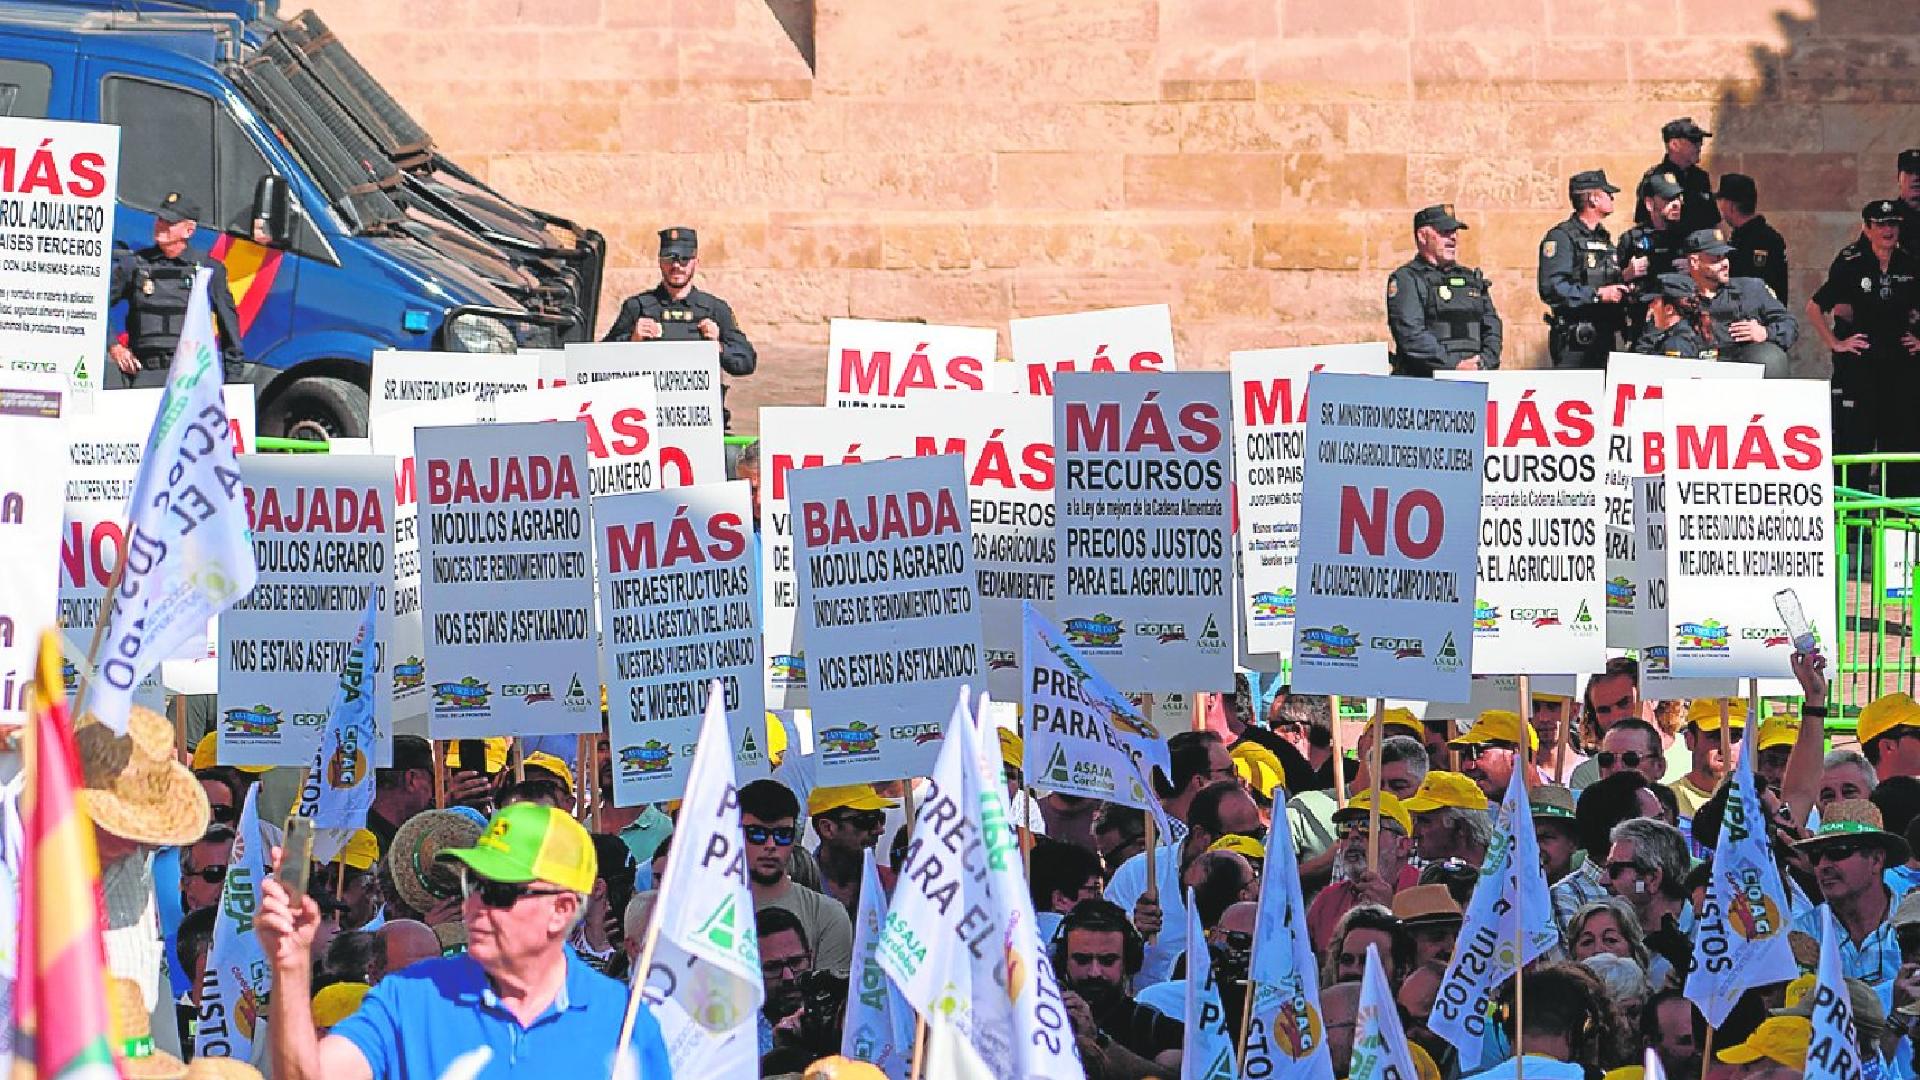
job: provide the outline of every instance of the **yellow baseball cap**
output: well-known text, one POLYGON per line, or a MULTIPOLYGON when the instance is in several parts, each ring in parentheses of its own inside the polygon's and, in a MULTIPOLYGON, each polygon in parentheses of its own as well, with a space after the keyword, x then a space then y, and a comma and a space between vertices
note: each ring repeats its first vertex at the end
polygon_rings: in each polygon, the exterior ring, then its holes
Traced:
POLYGON ((1403 707, 1392 707, 1384 710, 1380 715, 1383 728, 1401 728, 1417 738, 1424 737, 1424 730, 1419 719, 1410 709, 1403 707))
POLYGON ((1723 700, 1726 704, 1730 727, 1744 729, 1748 713, 1748 702, 1741 698, 1697 698, 1692 701, 1686 715, 1686 723, 1702 731, 1718 731, 1720 727, 1720 708, 1723 700))
POLYGON ((774 712, 766 711, 766 729, 769 761, 776 766, 780 764, 788 745, 788 740, 785 727, 774 712))
MULTIPOLYGON (((1403 835, 1412 835, 1412 826, 1410 807, 1411 800, 1404 802, 1389 792, 1380 792, 1380 817, 1398 825, 1403 835)), ((1372 789, 1366 789, 1353 795, 1344 807, 1335 811, 1331 818, 1336 823, 1348 819, 1358 818, 1363 820, 1370 815, 1374 795, 1372 789)))
POLYGON ((899 802, 879 794, 872 784, 850 784, 815 788, 809 795, 808 815, 817 815, 841 809, 860 811, 888 810, 898 806, 899 802))
POLYGON ((540 803, 514 803, 498 811, 472 847, 439 851, 437 860, 457 860, 477 873, 495 881, 516 883, 543 882, 584 895, 592 891, 597 873, 597 854, 587 830, 570 815, 540 803))
MULTIPOLYGON (((506 736, 485 739, 485 771, 489 773, 498 773, 505 769, 510 741, 506 736)), ((455 740, 449 747, 446 762, 450 769, 472 771, 481 766, 462 762, 460 756, 459 740, 455 740)))
POLYGON ((371 988, 368 984, 357 982, 342 982, 329 985, 314 994, 311 1003, 313 1023, 317 1028, 330 1028, 341 1023, 356 1012, 371 988))
POLYGON ((1489 805, 1486 795, 1471 779, 1460 773, 1436 770, 1428 773, 1416 793, 1402 804, 1408 813, 1423 813, 1449 807, 1485 811, 1489 805))
POLYGON ((1236 771, 1248 786, 1264 798, 1271 799, 1274 789, 1280 785, 1284 776, 1284 766, 1275 754, 1264 746, 1248 741, 1243 741, 1235 745, 1230 752, 1236 771))
POLYGON ((1906 692, 1896 692, 1876 699, 1863 708, 1858 717, 1857 737, 1860 745, 1865 747, 1876 739, 1897 728, 1905 727, 1920 728, 1920 705, 1906 692))
POLYGON ((1809 993, 1817 987, 1817 974, 1807 973, 1799 976, 1787 984, 1785 991, 1784 1004, 1785 1008, 1792 1009, 1809 993))
POLYGON ((379 856, 378 840, 371 831, 363 828, 354 832, 337 855, 335 860, 354 870, 366 870, 371 868, 379 856))
POLYGON ((1530 696, 1536 702, 1547 702, 1566 703, 1572 700, 1570 695, 1558 693, 1533 691, 1530 696))
POLYGON ((1468 731, 1449 741, 1448 746, 1473 745, 1499 741, 1509 743, 1517 747, 1524 741, 1529 751, 1536 751, 1538 747, 1538 735, 1529 724, 1524 724, 1518 714, 1507 710, 1489 710, 1480 714, 1468 731))
POLYGON ((525 769, 539 768, 546 771, 564 782, 570 792, 575 786, 575 778, 571 769, 564 760, 552 754, 542 751, 527 756, 523 763, 525 769))
POLYGON ((1261 842, 1251 837, 1239 834, 1230 834, 1220 838, 1207 848, 1207 852, 1230 851, 1240 854, 1247 858, 1263 860, 1266 858, 1266 849, 1261 842))
POLYGON ((1790 1069, 1804 1069, 1811 1036, 1811 1022, 1808 1018, 1789 1016, 1769 1016, 1743 1043, 1720 1050, 1716 1057, 1723 1063, 1745 1065, 1765 1059, 1776 1062, 1790 1069))
MULTIPOLYGON (((218 767, 217 754, 217 733, 209 732, 197 743, 192 755, 190 769, 194 771, 218 767)), ((233 766, 243 772, 257 775, 267 772, 270 767, 264 766, 233 766)))
POLYGON ((1004 766, 1016 769, 1024 769, 1024 738, 1020 733, 1010 727, 998 727, 997 732, 1001 756, 1004 766))
POLYGON ((1790 747, 1796 742, 1801 722, 1796 718, 1782 714, 1770 716, 1763 721, 1759 729, 1757 749, 1761 751, 1783 746, 1790 747))

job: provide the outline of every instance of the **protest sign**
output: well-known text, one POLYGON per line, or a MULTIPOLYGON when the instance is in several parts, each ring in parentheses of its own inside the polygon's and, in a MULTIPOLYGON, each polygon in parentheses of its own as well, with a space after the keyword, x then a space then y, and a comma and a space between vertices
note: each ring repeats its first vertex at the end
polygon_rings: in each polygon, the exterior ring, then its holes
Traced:
POLYGON ((568 421, 424 428, 416 433, 426 681, 431 698, 429 728, 433 738, 579 733, 600 730, 596 651, 592 614, 595 602, 584 422, 568 421))
MULTIPOLYGON (((1481 713, 1491 710, 1519 711, 1519 675, 1475 675, 1472 679, 1468 699, 1465 703, 1441 702, 1423 702, 1410 707, 1425 719, 1476 719, 1481 713)), ((1534 695, 1554 695, 1571 698, 1577 694, 1577 680, 1574 675, 1560 676, 1534 676, 1529 679, 1530 693, 1534 695)), ((1395 701, 1389 707, 1403 704, 1395 701)))
POLYGON ((1436 377, 1486 383, 1488 396, 1475 611, 1474 668, 1481 674, 1564 673, 1597 670, 1605 660, 1600 407, 1603 371, 1440 372, 1436 377))
POLYGON ((393 412, 435 403, 460 400, 491 402, 500 394, 531 391, 541 383, 540 357, 529 353, 453 353, 380 350, 373 352, 369 409, 370 422, 393 412))
POLYGON ((66 381, 61 375, 0 370, 0 550, 14 571, 0 577, 0 724, 17 725, 27 722, 25 694, 37 653, 39 631, 53 623, 57 613, 62 528, 69 457, 48 450, 65 442, 61 418, 72 413, 66 381))
POLYGON ((1235 470, 1241 585, 1242 648, 1249 653, 1291 658, 1300 534, 1300 499, 1304 460, 1308 376, 1315 371, 1386 375, 1391 371, 1384 342, 1232 352, 1230 359, 1236 447, 1235 470))
POLYGON ((424 627, 420 604, 421 576, 418 506, 419 478, 415 454, 415 436, 419 428, 473 424, 476 420, 477 400, 465 397, 407 408, 371 418, 369 426, 370 444, 374 453, 389 457, 394 466, 393 529, 394 596, 390 606, 391 634, 383 639, 391 657, 386 678, 391 701, 394 732, 426 736, 428 703, 425 675, 424 627))
POLYGON ((750 492, 744 481, 595 498, 595 541, 600 570, 601 672, 607 695, 615 806, 630 806, 677 798, 684 790, 710 684, 719 681, 730 728, 743 734, 734 749, 735 775, 759 776, 767 770, 764 700, 750 492))
POLYGON ((651 375, 655 388, 655 433, 658 438, 662 488, 719 483, 728 479, 725 460, 723 391, 717 342, 627 342, 573 343, 565 346, 567 379, 576 384, 651 375))
POLYGON ((658 489, 660 485, 655 395, 652 379, 610 380, 602 384, 581 384, 497 395, 492 406, 496 422, 542 422, 578 420, 586 425, 592 497, 658 489))
POLYGON ((1768 380, 1717 385, 1685 381, 1667 386, 1663 422, 1667 509, 1668 640, 1672 673, 1678 676, 1790 677, 1794 631, 1785 626, 1777 607, 1786 596, 1796 597, 1817 642, 1831 646, 1839 633, 1835 605, 1830 409, 1824 381, 1768 380))
POLYGON ((1016 319, 1010 321, 1012 363, 997 370, 1002 390, 1046 396, 1054 394, 1054 375, 1067 372, 1170 372, 1177 371, 1170 311, 1165 303, 1016 319))
POLYGON ((1658 439, 1659 415, 1635 409, 1635 402, 1660 400, 1667 384, 1692 379, 1760 379, 1760 365, 1612 353, 1607 368, 1606 398, 1611 410, 1605 474, 1607 637, 1608 648, 1634 648, 1642 644, 1637 638, 1638 601, 1635 590, 1636 559, 1633 546, 1633 511, 1630 477, 1658 473, 1642 464, 1642 455, 1649 434, 1658 439))
POLYGON ((998 334, 992 328, 982 328, 839 318, 830 321, 827 369, 827 405, 834 407, 898 407, 918 392, 944 390, 983 391, 994 369, 998 334))
POLYGON ((1293 686, 1298 692, 1458 701, 1469 697, 1487 387, 1480 383, 1322 373, 1311 376, 1301 519, 1322 523, 1302 536, 1293 686))
POLYGON ((793 519, 798 633, 806 645, 809 706, 814 716, 819 783, 826 785, 881 781, 928 774, 939 748, 941 708, 966 686, 979 691, 986 679, 963 463, 957 454, 805 469, 786 476, 793 519))
POLYGON ((1025 768, 1030 784, 1048 791, 1112 801, 1157 812, 1161 808, 1151 786, 1151 765, 1172 774, 1169 752, 1159 730, 1132 701, 1108 682, 1075 649, 1063 634, 1029 604, 1024 611, 1026 677, 1021 701, 1025 708, 1025 768))
MULTIPOLYGON (((1668 641, 1666 477, 1632 477, 1635 530, 1636 639, 1643 643, 1639 650, 1639 684, 1642 695, 1648 700, 1674 700, 1733 696, 1739 693, 1738 678, 1703 678, 1679 679, 1672 676, 1668 641)), ((1635 408, 1657 408, 1658 403, 1642 403, 1635 408)))
MULTIPOLYGON (((218 760, 225 765, 306 765, 314 756, 331 699, 359 628, 369 589, 381 595, 380 619, 389 621, 392 572, 392 463, 386 456, 248 455, 241 460, 257 575, 256 585, 220 618, 218 760)), ((376 706, 376 715, 388 715, 391 707, 376 706)))
POLYGON ((1068 372, 1056 379, 1055 427, 1058 446, 1056 611, 1068 637, 1085 656, 1104 662, 1123 689, 1153 692, 1233 689, 1234 615, 1229 377, 1221 372, 1108 377, 1068 372))
POLYGON ((120 133, 115 125, 78 123, 0 115, 0 151, 9 163, 5 183, 0 185, 0 248, 8 253, 0 263, 0 369, 9 373, 30 372, 60 376, 75 391, 90 392, 102 389, 107 342, 120 133))

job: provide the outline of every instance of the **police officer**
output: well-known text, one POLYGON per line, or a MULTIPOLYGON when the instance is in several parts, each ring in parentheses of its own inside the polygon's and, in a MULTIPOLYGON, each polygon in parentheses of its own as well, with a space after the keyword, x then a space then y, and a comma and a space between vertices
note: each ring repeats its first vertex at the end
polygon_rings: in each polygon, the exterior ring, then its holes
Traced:
POLYGON ((1615 337, 1624 324, 1625 304, 1632 292, 1622 281, 1614 244, 1603 222, 1614 207, 1614 195, 1621 190, 1609 183, 1602 169, 1577 173, 1568 181, 1572 216, 1548 230, 1541 244, 1538 267, 1538 288, 1541 299, 1550 307, 1549 351, 1555 368, 1601 368, 1615 345, 1615 337))
POLYGON ((109 352, 126 387, 164 387, 185 319, 197 269, 209 268, 208 296, 223 357, 225 382, 242 381, 246 365, 237 315, 223 264, 187 247, 201 212, 195 201, 175 191, 165 196, 156 212, 152 245, 132 253, 120 248, 114 252, 108 305, 126 300, 126 341, 112 343, 109 352))
POLYGON ((1701 312, 1698 292, 1691 278, 1683 273, 1659 274, 1649 291, 1646 326, 1634 343, 1632 351, 1639 354, 1697 359, 1718 359, 1710 335, 1701 333, 1701 312))
POLYGON ((758 362, 754 347, 740 329, 727 302, 692 285, 698 265, 697 235, 692 228, 673 227, 659 231, 659 267, 662 281, 652 289, 626 298, 604 341, 688 341, 704 339, 720 342, 720 365, 726 373, 736 376, 752 375, 758 362))
POLYGON ((1642 179, 1637 192, 1639 211, 1647 215, 1647 223, 1631 227, 1621 238, 1617 253, 1622 280, 1633 285, 1635 292, 1627 304, 1626 337, 1636 338, 1644 324, 1648 297, 1658 288, 1657 277, 1662 274, 1681 272, 1684 268, 1683 237, 1678 225, 1684 206, 1684 192, 1677 182, 1661 174, 1642 179))
POLYGON ((1759 278, 1731 276, 1731 246, 1712 228, 1689 233, 1685 245, 1688 273, 1700 295, 1701 308, 1709 321, 1712 343, 1722 360, 1762 365, 1765 378, 1787 378, 1791 372, 1788 352, 1797 337, 1797 325, 1789 312, 1759 278))
MULTIPOLYGON (((1898 246, 1899 230, 1906 217, 1898 200, 1876 200, 1863 207, 1861 235, 1838 252, 1825 281, 1805 306, 1809 323, 1833 355, 1834 447, 1835 453, 1910 450, 1920 444, 1909 432, 1912 405, 1920 391, 1920 257, 1898 246)), ((1911 476, 1891 477, 1902 489, 1912 489, 1911 476)))
POLYGON ((1900 245, 1911 253, 1920 254, 1920 147, 1902 150, 1897 159, 1897 189, 1903 215, 1900 234, 1900 245))
POLYGON ((1764 281, 1783 304, 1787 303, 1789 274, 1785 239, 1757 210, 1757 188, 1753 179, 1745 174, 1729 173, 1721 177, 1719 189, 1713 194, 1722 219, 1732 228, 1727 240, 1732 247, 1731 270, 1733 277, 1754 277, 1764 281))
MULTIPOLYGON (((1698 166, 1703 151, 1703 142, 1712 135, 1688 117, 1680 117, 1662 126, 1661 135, 1666 147, 1666 156, 1643 174, 1642 185, 1655 176, 1660 176, 1684 190, 1684 206, 1678 223, 1682 235, 1717 226, 1721 219, 1714 201, 1711 177, 1698 166)), ((1643 205, 1636 209, 1635 224, 1646 224, 1650 219, 1648 208, 1643 205)))
POLYGON ((1426 377, 1441 369, 1486 370, 1498 368, 1504 327, 1492 301, 1490 281, 1478 270, 1456 264, 1458 231, 1467 227, 1454 216, 1451 204, 1440 204, 1417 211, 1413 220, 1416 256, 1390 273, 1386 293, 1387 319, 1394 346, 1391 361, 1396 374, 1426 377))

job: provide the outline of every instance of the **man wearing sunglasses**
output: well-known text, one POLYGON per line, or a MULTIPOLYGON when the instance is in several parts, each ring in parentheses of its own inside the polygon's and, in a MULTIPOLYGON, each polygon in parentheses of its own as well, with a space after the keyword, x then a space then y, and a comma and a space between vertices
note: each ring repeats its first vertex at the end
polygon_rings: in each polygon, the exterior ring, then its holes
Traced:
MULTIPOLYGON (((877 845, 884 829, 887 811, 899 806, 898 801, 881 796, 871 783, 820 787, 810 793, 808 810, 820 841, 814 853, 820 870, 821 892, 841 902, 850 913, 858 910, 865 852, 877 845)), ((881 884, 890 893, 896 875, 892 867, 876 866, 881 884)))
POLYGON ((182 910, 188 912, 216 904, 221 896, 235 835, 230 828, 214 825, 201 839, 186 850, 181 864, 181 892, 182 910))
POLYGON ((1638 772, 1651 785, 1662 784, 1666 769, 1665 749, 1658 730, 1651 724, 1637 717, 1630 717, 1617 721, 1603 736, 1600 750, 1594 757, 1600 779, 1625 771, 1638 772))
POLYGON ((797 836, 798 800, 789 788, 774 779, 764 778, 741 787, 738 793, 750 886, 757 911, 770 907, 785 908, 798 919, 812 950, 815 967, 845 976, 852 963, 852 931, 849 910, 838 901, 792 879, 790 865, 797 836))
POLYGON ((1480 714, 1468 731, 1447 744, 1458 756, 1461 772, 1474 782, 1491 801, 1503 799, 1515 768, 1525 768, 1525 781, 1530 787, 1543 781, 1531 759, 1539 748, 1539 739, 1534 727, 1523 722, 1517 713, 1504 710, 1489 710, 1480 714), (1521 748, 1523 738, 1525 742, 1524 755, 1521 748))
POLYGON ((659 265, 661 280, 654 288, 627 298, 603 341, 714 341, 720 344, 720 366, 725 373, 739 378, 753 374, 757 364, 757 353, 738 325, 727 302, 692 285, 699 262, 696 231, 690 228, 678 226, 660 230, 659 265))
MULTIPOLYGON (((281 1080, 374 1080, 378 1078, 462 1076, 485 1078, 513 1075, 608 1076, 628 1003, 625 986, 592 970, 565 944, 597 879, 597 858, 591 838, 580 824, 556 809, 529 802, 500 809, 473 847, 442 851, 438 857, 458 865, 468 951, 388 974, 367 996, 358 1011, 319 1038, 309 1009, 312 969, 310 946, 321 913, 311 897, 291 897, 276 876, 265 879, 254 927, 271 970, 272 1075, 281 1080)), ((644 1008, 636 1019, 631 1044, 641 1077, 671 1075, 657 1020, 644 1008)))
MULTIPOLYGON (((1880 808, 1865 800, 1842 800, 1823 808, 1820 826, 1814 835, 1793 845, 1810 859, 1819 888, 1841 932, 1839 951, 1844 976, 1860 980, 1887 996, 1901 968, 1901 955, 1896 928, 1890 917, 1897 899, 1884 882, 1885 868, 1905 863, 1910 853, 1905 838, 1884 830, 1880 808)), ((1819 935, 1818 909, 1808 909, 1796 922, 1797 929, 1819 935)))

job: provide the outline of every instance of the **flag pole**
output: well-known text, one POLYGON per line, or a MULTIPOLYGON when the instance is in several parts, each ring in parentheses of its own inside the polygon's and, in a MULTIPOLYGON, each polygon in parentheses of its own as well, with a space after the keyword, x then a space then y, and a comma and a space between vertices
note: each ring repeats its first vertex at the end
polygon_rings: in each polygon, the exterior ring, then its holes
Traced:
MULTIPOLYGON (((1529 675, 1522 674, 1517 677, 1517 691, 1520 725, 1518 745, 1515 751, 1515 768, 1521 770, 1534 768, 1532 753, 1528 749, 1528 741, 1527 733, 1531 728, 1532 695, 1529 675)), ((1527 773, 1522 771, 1524 785, 1527 773)))
POLYGON ((1732 761, 1730 727, 1730 703, 1728 698, 1723 697, 1719 699, 1719 717, 1720 721, 1719 738, 1723 767, 1726 771, 1726 779, 1730 779, 1734 771, 1734 765, 1732 761))
MULTIPOLYGON (((1524 1041, 1523 1032, 1524 1010, 1524 964, 1516 967, 1514 978, 1515 985, 1514 1002, 1514 1044, 1515 1080, 1524 1080, 1524 1041)), ((1515 936, 1516 958, 1524 947, 1524 924, 1519 914, 1520 890, 1515 891, 1515 936)))
POLYGON ((1708 1023, 1703 1043, 1701 1080, 1705 1080, 1712 1067, 1715 1028, 1708 1023))
POLYGON ((433 767, 434 787, 434 805, 436 809, 444 809, 446 805, 446 778, 443 771, 443 758, 441 741, 436 739, 429 742, 433 767))
MULTIPOLYGON (((1370 722, 1371 738, 1368 778, 1371 794, 1368 823, 1368 847, 1367 851, 1369 872, 1377 874, 1379 869, 1379 835, 1382 786, 1379 775, 1382 768, 1382 746, 1384 727, 1384 699, 1368 699, 1373 708, 1373 714, 1370 722)), ((1342 763, 1335 761, 1336 776, 1340 774, 1342 763)))
POLYGON ((96 623, 84 663, 79 667, 72 719, 76 729, 86 714, 84 707, 93 681, 91 676, 106 630, 115 609, 118 589, 124 575, 131 542, 131 519, 122 524, 122 534, 128 547, 122 550, 120 560, 106 585, 101 607, 96 616, 96 623))
MULTIPOLYGON (((1243 1007, 1238 1036, 1235 1045, 1236 1056, 1235 1060, 1245 1067, 1246 1057, 1246 1049, 1250 1033, 1250 1025, 1253 1002, 1256 995, 1256 985, 1249 970, 1246 982, 1246 988, 1243 997, 1243 1007)), ((1263 878, 1262 891, 1267 887, 1263 878)))
POLYGON ((615 1063, 619 1061, 632 1035, 636 1021, 638 1008, 648 978, 660 931, 659 904, 662 897, 656 894, 654 907, 650 909, 641 952, 633 969, 626 1007, 618 1040, 615 1047, 615 1063))
POLYGON ((1347 787, 1344 772, 1344 751, 1341 727, 1341 696, 1332 695, 1331 750, 1337 807, 1344 807, 1347 801, 1347 787))

